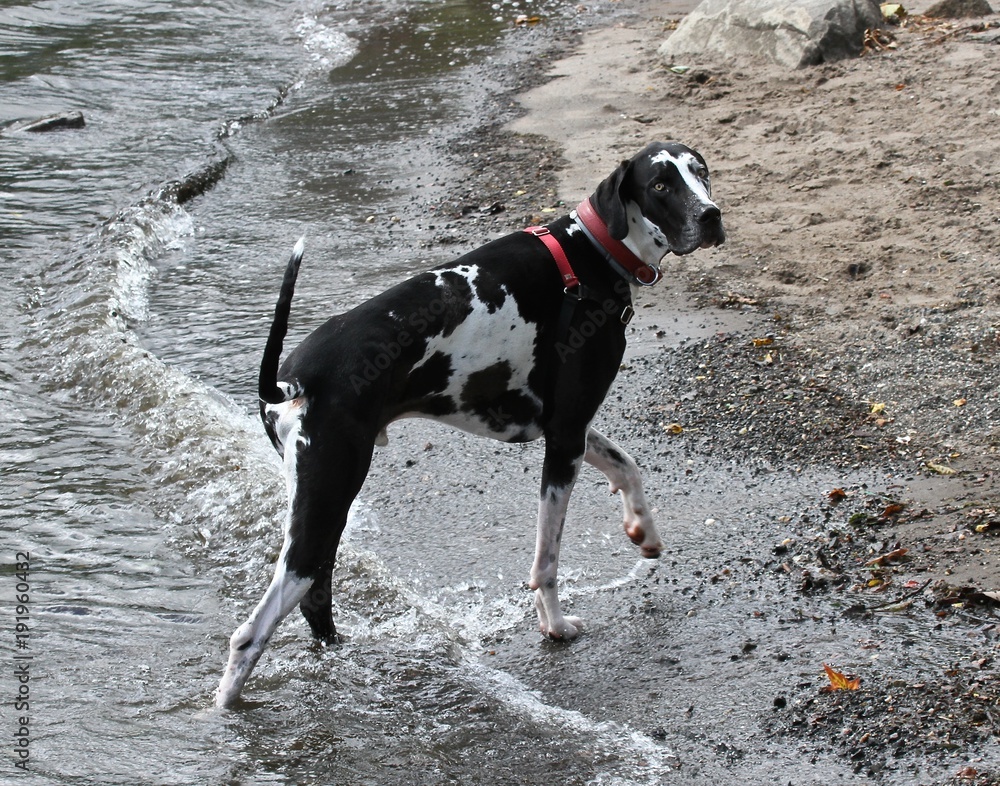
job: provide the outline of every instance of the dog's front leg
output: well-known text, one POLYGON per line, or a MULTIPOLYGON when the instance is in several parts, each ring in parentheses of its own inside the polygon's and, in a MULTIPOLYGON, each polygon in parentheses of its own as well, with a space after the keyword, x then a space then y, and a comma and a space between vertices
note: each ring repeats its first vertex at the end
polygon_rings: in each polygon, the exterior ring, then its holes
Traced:
POLYGON ((588 431, 585 461, 599 470, 607 477, 612 495, 620 491, 622 495, 624 526, 627 535, 641 550, 644 557, 657 558, 664 547, 653 521, 643 490, 639 470, 631 456, 598 431, 592 428, 588 431))
POLYGON ((555 639, 574 639, 579 633, 583 623, 579 618, 564 616, 559 605, 557 581, 559 552, 568 503, 583 457, 584 445, 563 445, 547 434, 538 516, 536 548, 529 586, 535 591, 535 605, 542 634, 555 639))

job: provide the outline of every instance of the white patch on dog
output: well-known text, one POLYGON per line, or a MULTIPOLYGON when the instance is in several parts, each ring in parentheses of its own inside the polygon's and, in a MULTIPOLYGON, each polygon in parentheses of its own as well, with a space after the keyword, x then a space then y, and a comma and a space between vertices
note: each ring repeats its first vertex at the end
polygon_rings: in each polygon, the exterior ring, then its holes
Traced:
MULTIPOLYGON (((508 390, 519 391, 530 398, 541 412, 543 402, 528 389, 528 376, 534 367, 534 350, 538 326, 524 321, 519 313, 517 304, 508 290, 503 289, 505 296, 503 304, 491 313, 488 306, 474 295, 471 302, 472 312, 447 336, 434 336, 428 340, 423 360, 416 364, 414 371, 438 352, 449 356, 452 372, 448 386, 442 393, 461 407, 463 388, 473 374, 503 362, 510 367, 511 376, 507 384, 508 390)), ((484 419, 473 413, 461 411, 442 416, 435 415, 434 419, 473 434, 501 440, 538 438, 542 433, 533 429, 528 432, 522 420, 513 418, 501 408, 484 419)), ((474 294, 479 270, 477 266, 459 266, 438 273, 439 285, 445 285, 443 274, 459 274, 467 279, 474 294)), ((403 413, 398 419, 415 416, 421 413, 403 413)))
POLYGON ((313 580, 300 577, 286 568, 285 559, 289 543, 286 533, 286 539, 271 582, 263 597, 252 613, 249 619, 234 632, 230 640, 230 656, 225 672, 216 693, 216 706, 223 707, 231 705, 239 695, 246 681, 260 657, 267 642, 280 622, 296 607, 311 585, 313 580))
POLYGON ((656 267, 668 251, 672 250, 668 240, 659 227, 647 219, 637 204, 631 200, 626 203, 626 213, 628 221, 629 233, 621 242, 638 257, 652 267, 656 267))
POLYGON ((653 164, 663 164, 672 163, 681 175, 687 187, 698 199, 705 206, 717 207, 710 195, 704 182, 695 174, 702 165, 692 154, 686 153, 676 156, 665 150, 650 157, 653 164))

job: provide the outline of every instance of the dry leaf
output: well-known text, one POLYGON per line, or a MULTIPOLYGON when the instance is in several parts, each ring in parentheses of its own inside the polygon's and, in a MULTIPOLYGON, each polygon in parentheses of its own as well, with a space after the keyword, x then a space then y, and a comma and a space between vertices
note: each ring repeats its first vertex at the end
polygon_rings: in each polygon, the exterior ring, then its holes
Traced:
POLYGON ((772 345, 774 343, 774 339, 770 337, 766 337, 762 338, 756 338, 752 340, 753 346, 756 347, 760 347, 772 345))
POLYGON ((830 686, 820 689, 825 692, 831 692, 841 690, 858 690, 860 687, 860 678, 849 679, 844 674, 833 669, 824 663, 823 667, 830 682, 830 686))
POLYGON ((670 434, 678 435, 683 433, 684 429, 679 423, 675 422, 663 426, 664 431, 670 434))
POLYGON ((847 497, 847 493, 843 489, 838 487, 831 490, 828 494, 829 499, 834 502, 838 502, 843 499, 847 497))
POLYGON ((886 506, 881 515, 881 518, 887 518, 895 515, 904 510, 905 506, 900 503, 893 503, 886 506))
POLYGON ((885 403, 879 402, 871 403, 870 414, 876 415, 882 413, 885 409, 885 403))
POLYGON ((532 26, 542 22, 541 17, 535 16, 520 15, 514 19, 514 24, 518 26, 532 26))
POLYGON ((953 401, 953 405, 956 407, 962 407, 967 403, 967 399, 963 398, 958 398, 953 401))
POLYGON ((951 475, 955 475, 957 471, 951 467, 933 462, 927 462, 926 466, 930 469, 939 474, 948 476, 951 475))
POLYGON ((897 22, 906 17, 907 13, 902 4, 890 3, 882 3, 880 8, 883 18, 891 22, 897 22))
POLYGON ((908 550, 907 548, 899 548, 894 550, 866 562, 866 566, 870 567, 877 566, 882 567, 886 566, 889 562, 900 559, 907 554, 908 550))

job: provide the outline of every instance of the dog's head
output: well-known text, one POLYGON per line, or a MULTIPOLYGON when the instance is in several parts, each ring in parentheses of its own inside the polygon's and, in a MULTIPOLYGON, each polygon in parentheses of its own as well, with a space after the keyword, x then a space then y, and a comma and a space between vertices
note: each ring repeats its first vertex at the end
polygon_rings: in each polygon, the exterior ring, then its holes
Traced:
POLYGON ((697 249, 720 245, 726 240, 720 210, 712 200, 708 167, 700 154, 682 144, 653 142, 630 160, 623 161, 613 174, 600 184, 591 201, 607 225, 611 236, 628 246, 648 264, 654 264, 669 252, 680 255, 691 253, 697 249))

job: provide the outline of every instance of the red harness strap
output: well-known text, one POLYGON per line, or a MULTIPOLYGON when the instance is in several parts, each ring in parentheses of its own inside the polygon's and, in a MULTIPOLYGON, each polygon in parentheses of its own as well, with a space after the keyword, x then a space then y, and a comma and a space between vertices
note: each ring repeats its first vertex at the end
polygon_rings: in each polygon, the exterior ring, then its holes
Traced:
POLYGON ((579 286, 579 281, 565 253, 557 239, 553 236, 548 228, 543 226, 526 227, 524 231, 540 239, 545 244, 556 263, 566 290, 572 290, 579 286))

